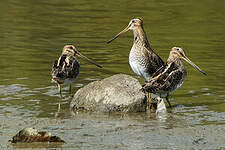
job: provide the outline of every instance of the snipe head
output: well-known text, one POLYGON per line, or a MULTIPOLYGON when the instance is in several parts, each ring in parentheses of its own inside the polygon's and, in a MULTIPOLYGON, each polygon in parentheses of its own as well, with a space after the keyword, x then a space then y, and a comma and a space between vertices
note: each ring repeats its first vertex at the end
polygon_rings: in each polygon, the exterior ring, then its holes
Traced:
POLYGON ((73 55, 71 56, 76 56, 77 53, 78 55, 78 51, 74 45, 65 45, 62 51, 62 54, 73 55))
POLYGON ((170 52, 169 56, 168 61, 173 61, 177 59, 183 59, 199 71, 205 75, 207 74, 203 71, 189 59, 187 57, 185 54, 184 50, 182 48, 178 47, 173 47, 170 52))
POLYGON ((143 26, 143 22, 141 18, 135 18, 137 19, 132 19, 129 23, 127 27, 119 33, 113 38, 106 43, 109 44, 110 43, 117 38, 122 34, 125 33, 130 30, 134 30, 138 28, 138 27, 142 27, 143 26))
POLYGON ((77 48, 73 45, 69 44, 71 45, 65 45, 62 51, 62 54, 72 55, 73 56, 77 56, 95 65, 100 68, 102 68, 102 66, 91 60, 79 52, 77 48))

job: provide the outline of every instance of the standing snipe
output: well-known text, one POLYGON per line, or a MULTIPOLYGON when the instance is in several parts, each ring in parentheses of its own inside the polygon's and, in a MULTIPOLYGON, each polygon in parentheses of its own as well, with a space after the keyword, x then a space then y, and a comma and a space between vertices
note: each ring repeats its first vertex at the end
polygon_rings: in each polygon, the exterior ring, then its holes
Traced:
POLYGON ((158 94, 161 96, 159 97, 166 97, 166 99, 170 107, 171 107, 171 105, 168 99, 169 94, 179 88, 183 83, 186 77, 187 73, 185 68, 181 60, 182 58, 198 70, 205 75, 206 75, 206 73, 202 71, 202 70, 186 57, 183 49, 178 47, 173 47, 170 52, 168 59, 165 65, 164 65, 152 75, 152 77, 148 83, 141 89, 144 92, 148 92, 158 94))
POLYGON ((62 97, 61 89, 61 85, 64 84, 69 84, 70 86, 69 90, 71 95, 71 84, 74 82, 78 75, 80 70, 80 64, 76 58, 76 56, 78 56, 101 68, 103 67, 89 59, 80 53, 75 46, 71 45, 67 45, 63 47, 62 53, 58 60, 55 60, 54 65, 53 63, 51 75, 52 75, 52 80, 56 82, 58 84, 58 88, 60 96, 62 97))
MULTIPOLYGON (((148 82, 149 82, 153 73, 157 71, 164 63, 162 59, 152 50, 149 43, 143 27, 143 23, 142 19, 138 18, 136 19, 132 19, 129 23, 127 27, 113 38, 109 41, 106 43, 110 43, 111 42, 119 36, 124 33, 130 30, 132 30, 134 35, 134 40, 133 45, 130 52, 129 57, 129 63, 132 69, 137 75, 143 77, 147 83, 148 82)), ((148 92, 148 96, 149 98, 149 94, 148 92)))

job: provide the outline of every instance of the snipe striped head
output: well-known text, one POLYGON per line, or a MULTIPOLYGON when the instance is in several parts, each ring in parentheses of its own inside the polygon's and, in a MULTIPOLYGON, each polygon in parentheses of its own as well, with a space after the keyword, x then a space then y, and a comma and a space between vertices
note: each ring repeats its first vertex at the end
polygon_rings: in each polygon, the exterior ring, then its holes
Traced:
POLYGON ((110 43, 117 38, 122 34, 125 33, 130 30, 134 30, 139 27, 141 26, 142 27, 143 26, 143 22, 141 18, 135 18, 137 19, 132 19, 129 23, 127 27, 119 33, 113 38, 106 43, 109 44, 110 43))
POLYGON ((184 50, 182 48, 178 47, 173 47, 170 52, 170 54, 168 60, 175 60, 181 58, 179 59, 183 59, 199 71, 205 75, 207 74, 203 71, 189 59, 187 57, 185 54, 184 50))
POLYGON ((62 54, 72 55, 73 56, 77 56, 95 65, 100 68, 102 68, 102 66, 98 64, 92 60, 91 60, 79 52, 77 48, 73 45, 69 44, 71 45, 65 45, 62 51, 62 54))

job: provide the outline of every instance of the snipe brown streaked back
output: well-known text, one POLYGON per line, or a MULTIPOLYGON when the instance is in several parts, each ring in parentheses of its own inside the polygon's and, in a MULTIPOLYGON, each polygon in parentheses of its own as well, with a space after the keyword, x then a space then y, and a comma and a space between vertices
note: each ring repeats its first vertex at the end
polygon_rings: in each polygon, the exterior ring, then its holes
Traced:
POLYGON ((133 71, 139 76, 143 77, 145 80, 146 81, 150 81, 151 75, 164 64, 163 60, 152 50, 149 43, 143 27, 143 23, 142 19, 138 19, 133 19, 131 20, 126 28, 109 41, 106 43, 110 43, 111 42, 122 34, 130 30, 132 30, 134 35, 134 40, 133 45, 130 52, 129 57, 129 63, 133 71))
POLYGON ((205 75, 207 74, 203 71, 191 61, 186 57, 183 49, 178 47, 173 47, 170 52, 168 59, 165 65, 164 65, 158 70, 153 74, 151 79, 141 90, 144 92, 148 92, 158 94, 162 97, 166 97, 166 99, 170 107, 171 107, 171 105, 168 99, 169 94, 179 88, 183 83, 186 77, 187 73, 183 63, 181 59, 183 59, 186 61, 198 70, 205 75))
POLYGON ((64 84, 69 84, 70 86, 70 95, 71 93, 71 84, 74 82, 78 75, 80 70, 80 64, 76 58, 76 56, 78 56, 85 60, 86 60, 91 63, 96 65, 98 67, 102 68, 102 66, 89 59, 80 53, 74 45, 67 45, 63 47, 62 53, 58 60, 55 60, 54 65, 53 63, 51 75, 52 75, 52 80, 56 82, 58 85, 59 93, 62 98, 61 87, 61 85, 64 84))

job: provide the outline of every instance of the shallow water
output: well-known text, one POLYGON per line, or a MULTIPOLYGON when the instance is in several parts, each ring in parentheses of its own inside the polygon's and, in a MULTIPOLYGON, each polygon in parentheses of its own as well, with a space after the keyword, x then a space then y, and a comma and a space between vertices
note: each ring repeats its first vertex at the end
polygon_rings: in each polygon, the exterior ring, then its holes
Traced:
POLYGON ((76 1, 72 0, 60 1, 45 1, 23 0, 19 1, 0 1, 0 66, 1 70, 0 75, 0 149, 10 149, 15 148, 6 142, 20 130, 25 127, 34 127, 54 133, 64 139, 67 143, 57 148, 74 149, 167 149, 179 149, 183 148, 192 149, 214 149, 225 148, 224 139, 225 125, 225 52, 225 1, 221 0, 213 1, 208 0, 200 1, 182 1, 174 0, 173 2, 148 0, 140 1, 76 1), (68 87, 64 87, 63 94, 62 112, 57 114, 57 105, 59 98, 56 85, 51 83, 50 71, 53 61, 59 56, 64 45, 68 43, 74 43, 83 54, 103 65, 105 69, 100 69, 81 60, 81 72, 73 87, 73 92, 92 81, 105 78, 118 73, 124 73, 136 77, 129 67, 128 56, 132 43, 133 38, 131 32, 122 36, 109 45, 104 43, 119 32, 128 24, 129 20, 136 17, 142 17, 149 41, 153 49, 166 61, 170 48, 174 46, 180 46, 184 48, 187 56, 209 75, 204 76, 185 62, 188 72, 188 76, 183 86, 172 94, 171 98, 174 109, 167 119, 161 120, 143 113, 139 114, 120 115, 110 114, 73 114, 69 109, 68 87))

